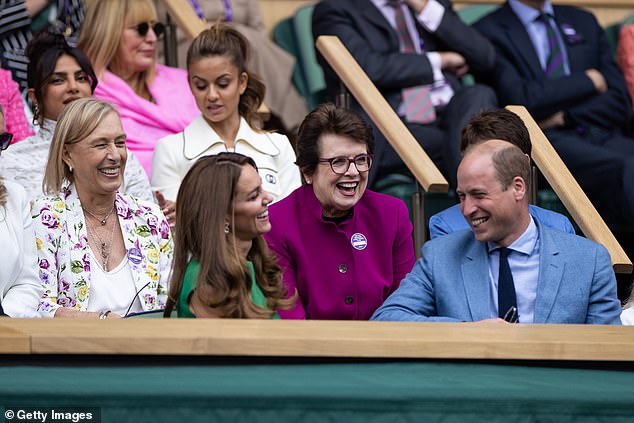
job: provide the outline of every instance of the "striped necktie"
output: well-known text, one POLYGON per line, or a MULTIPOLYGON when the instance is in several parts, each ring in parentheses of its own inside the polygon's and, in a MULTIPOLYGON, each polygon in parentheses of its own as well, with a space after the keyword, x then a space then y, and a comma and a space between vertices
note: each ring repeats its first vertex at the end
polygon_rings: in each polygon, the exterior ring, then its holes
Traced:
MULTIPOLYGON (((408 122, 415 123, 426 124, 432 122, 436 119, 436 113, 431 98, 431 85, 421 85, 407 88, 402 90, 402 110, 405 114, 405 118, 408 122)), ((408 29, 403 8, 400 1, 391 1, 390 5, 395 8, 395 13, 396 31, 399 39, 400 49, 401 53, 415 53, 416 51, 413 41, 408 29)))
POLYGON ((544 24, 546 31, 548 40, 549 52, 546 63, 545 75, 549 79, 556 79, 565 76, 563 52, 556 33, 553 27, 554 19, 552 16, 546 13, 541 13, 536 20, 541 22, 544 24))

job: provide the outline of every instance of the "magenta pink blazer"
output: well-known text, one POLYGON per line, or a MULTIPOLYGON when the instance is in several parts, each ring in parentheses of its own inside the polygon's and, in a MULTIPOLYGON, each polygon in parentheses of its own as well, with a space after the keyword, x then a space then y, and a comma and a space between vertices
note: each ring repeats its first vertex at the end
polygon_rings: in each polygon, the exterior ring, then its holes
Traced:
POLYGON ((412 237, 412 227, 405 204, 396 198, 366 190, 360 201, 355 205, 352 217, 338 225, 322 219, 322 209, 310 185, 304 185, 282 200, 270 206, 268 214, 273 228, 265 237, 274 252, 283 271, 285 284, 291 294, 297 289, 299 295, 296 308, 288 311, 279 311, 281 318, 351 320, 367 320, 382 303, 398 286, 402 278, 412 269, 415 262, 412 237))

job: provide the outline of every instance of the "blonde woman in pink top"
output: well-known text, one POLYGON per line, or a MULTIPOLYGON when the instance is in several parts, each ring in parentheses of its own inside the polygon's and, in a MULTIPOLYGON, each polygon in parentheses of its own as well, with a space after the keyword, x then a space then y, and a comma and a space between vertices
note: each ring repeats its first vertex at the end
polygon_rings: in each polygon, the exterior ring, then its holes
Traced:
POLYGON ((88 7, 85 20, 80 33, 78 47, 88 54, 100 82, 95 92, 95 96, 112 104, 118 109, 127 138, 127 148, 134 153, 150 176, 152 156, 157 140, 169 134, 180 132, 200 113, 189 89, 186 71, 157 64, 157 43, 164 31, 164 25, 157 21, 157 14, 152 0, 99 0, 88 7))

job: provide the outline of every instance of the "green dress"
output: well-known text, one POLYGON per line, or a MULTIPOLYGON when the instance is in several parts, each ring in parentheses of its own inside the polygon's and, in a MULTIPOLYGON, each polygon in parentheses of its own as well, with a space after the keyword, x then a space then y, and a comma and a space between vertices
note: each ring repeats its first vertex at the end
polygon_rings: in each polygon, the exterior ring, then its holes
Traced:
MULTIPOLYGON (((195 260, 191 260, 186 269, 183 281, 183 285, 181 291, 177 307, 177 313, 179 318, 195 318, 196 316, 190 311, 188 303, 191 292, 195 289, 200 268, 200 263, 195 260)), ((256 306, 267 309, 267 305, 265 296, 256 282, 255 277, 255 273, 253 265, 251 261, 247 261, 251 277, 251 297, 252 301, 256 306)), ((274 319, 280 319, 279 313, 275 312, 272 317, 274 319)))

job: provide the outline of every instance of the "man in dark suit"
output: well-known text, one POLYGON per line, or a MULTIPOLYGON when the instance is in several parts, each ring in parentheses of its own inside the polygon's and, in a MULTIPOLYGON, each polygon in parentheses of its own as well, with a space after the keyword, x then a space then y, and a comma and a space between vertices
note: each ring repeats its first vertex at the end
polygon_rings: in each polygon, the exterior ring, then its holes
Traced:
POLYGON ((538 122, 557 151, 600 212, 609 222, 631 223, 634 215, 634 141, 624 136, 623 131, 631 117, 632 106, 623 76, 615 63, 605 34, 592 14, 574 7, 551 5, 550 0, 509 0, 504 5, 473 25, 492 42, 496 49, 495 72, 478 76, 494 87, 501 103, 524 105, 538 122))
MULTIPOLYGON (((321 35, 337 35, 392 107, 403 119, 409 129, 431 158, 455 186, 456 170, 460 159, 459 148, 460 130, 472 115, 496 104, 495 96, 490 88, 483 86, 463 87, 459 79, 468 71, 488 72, 494 64, 494 50, 491 44, 475 30, 463 23, 455 13, 449 0, 322 0, 314 9, 312 25, 315 38, 321 35), (418 103, 413 105, 407 98, 413 90, 419 94, 418 103), (430 112, 421 118, 415 114, 423 111, 430 112)), ((404 165, 382 135, 375 130, 377 144, 375 154, 376 172, 370 178, 391 172, 404 170, 404 165)), ((339 79, 321 56, 320 61, 324 68, 329 94, 334 98, 340 88, 339 79)), ((352 107, 363 114, 358 104, 353 100, 352 107)))

